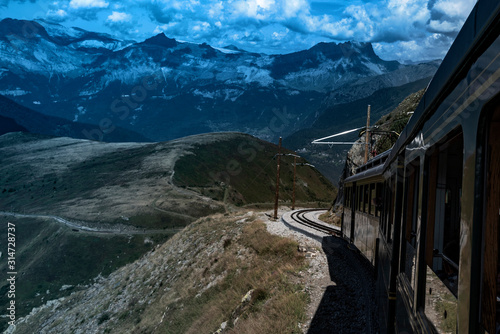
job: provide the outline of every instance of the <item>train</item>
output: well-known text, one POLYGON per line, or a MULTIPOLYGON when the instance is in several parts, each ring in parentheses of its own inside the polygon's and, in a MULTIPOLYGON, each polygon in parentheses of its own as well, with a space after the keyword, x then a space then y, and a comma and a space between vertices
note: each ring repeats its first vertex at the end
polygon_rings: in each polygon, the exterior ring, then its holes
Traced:
POLYGON ((491 0, 478 0, 431 81, 410 120, 391 149, 371 159, 343 181, 342 235, 359 250, 375 269, 380 333, 500 333, 500 44, 500 2, 491 0))

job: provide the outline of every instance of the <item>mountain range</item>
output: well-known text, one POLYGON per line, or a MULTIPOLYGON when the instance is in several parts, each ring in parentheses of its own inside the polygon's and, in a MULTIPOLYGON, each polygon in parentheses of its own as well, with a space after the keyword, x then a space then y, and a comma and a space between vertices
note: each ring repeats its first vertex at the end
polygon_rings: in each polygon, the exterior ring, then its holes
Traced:
MULTIPOLYGON (((121 40, 108 35, 63 26, 42 20, 29 21, 5 19, 0 22, 0 93, 21 105, 43 114, 92 125, 80 131, 88 139, 109 141, 115 129, 126 129, 152 141, 168 140, 198 133, 222 131, 242 131, 266 140, 276 141, 279 136, 287 136, 312 125, 327 107, 368 97, 380 89, 399 86, 431 77, 437 68, 438 62, 410 65, 379 59, 370 43, 320 43, 307 50, 283 55, 271 55, 251 53, 231 46, 216 48, 209 45, 184 42, 169 38, 162 33, 140 42, 121 40)), ((15 120, 17 115, 5 116, 15 120)))

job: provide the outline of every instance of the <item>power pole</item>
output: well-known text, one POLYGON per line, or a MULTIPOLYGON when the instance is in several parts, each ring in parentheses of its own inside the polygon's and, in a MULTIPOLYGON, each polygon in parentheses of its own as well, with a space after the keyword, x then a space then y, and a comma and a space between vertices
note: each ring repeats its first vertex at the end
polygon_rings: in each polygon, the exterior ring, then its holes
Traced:
POLYGON ((294 165, 293 182, 293 189, 292 206, 292 210, 296 209, 295 208, 295 197, 296 191, 295 193, 296 185, 296 165, 297 167, 296 158, 298 157, 294 156, 294 165))
POLYGON ((274 219, 278 219, 277 214, 278 209, 279 193, 279 189, 280 169, 280 161, 281 153, 282 137, 280 137, 279 140, 278 150, 277 159, 277 170, 276 187, 275 198, 274 215, 274 219))
POLYGON ((366 164, 368 160, 368 158, 370 134, 369 128, 370 124, 370 115, 371 107, 372 106, 368 105, 367 114, 367 122, 365 134, 366 137, 365 142, 365 150, 364 163, 366 164))

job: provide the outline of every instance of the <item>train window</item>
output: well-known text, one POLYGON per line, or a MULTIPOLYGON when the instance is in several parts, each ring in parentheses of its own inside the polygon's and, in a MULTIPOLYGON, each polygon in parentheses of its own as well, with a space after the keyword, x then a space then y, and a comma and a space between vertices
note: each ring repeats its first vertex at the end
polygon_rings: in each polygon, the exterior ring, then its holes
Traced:
POLYGON ((369 213, 374 216, 375 216, 376 206, 376 202, 377 198, 376 193, 376 187, 375 183, 371 183, 373 184, 370 184, 369 192, 370 196, 370 200, 369 213))
POLYGON ((411 287, 415 287, 415 277, 417 246, 416 241, 418 210, 419 183, 420 175, 420 159, 416 159, 406 166, 405 177, 405 189, 406 203, 403 215, 404 219, 403 224, 403 242, 401 245, 401 254, 403 263, 401 265, 401 269, 405 274, 411 287))
POLYGON ((345 205, 347 208, 351 208, 351 199, 352 187, 346 187, 345 196, 345 205))
POLYGON ((389 197, 390 203, 389 201, 388 206, 387 229, 386 233, 387 232, 386 236, 388 243, 392 242, 393 232, 393 221, 394 217, 393 216, 395 207, 395 203, 396 199, 394 196, 395 192, 395 176, 393 176, 390 180, 390 185, 389 183, 390 188, 388 189, 389 193, 389 197))
POLYGON ((375 215, 376 217, 380 217, 381 212, 383 203, 382 202, 382 196, 383 184, 379 182, 379 183, 376 184, 375 195, 374 203, 375 205, 375 215))
POLYGON ((368 185, 364 185, 363 206, 363 212, 368 213, 369 211, 369 206, 370 202, 369 195, 369 185, 367 184, 368 185))
POLYGON ((463 162, 463 136, 461 132, 454 135, 452 139, 436 147, 429 159, 428 171, 429 179, 427 200, 428 206, 427 214, 426 259, 427 264, 455 296, 457 295, 460 246, 460 227, 463 162))
POLYGON ((354 206, 354 196, 353 198, 354 194, 354 187, 350 187, 349 196, 349 208, 351 208, 351 210, 354 206))
POLYGON ((359 189, 359 211, 363 212, 364 210, 364 186, 361 186, 357 189, 359 189))
POLYGON ((383 215, 381 219, 381 226, 382 234, 385 235, 387 234, 387 229, 390 213, 391 194, 390 189, 390 182, 388 181, 384 183, 384 197, 383 195, 384 201, 384 210, 383 215))
POLYGON ((427 205, 427 217, 425 259, 427 270, 425 281, 425 313, 439 331, 443 331, 448 322, 451 327, 449 332, 456 332, 456 317, 458 285, 459 258, 460 254, 460 232, 463 161, 463 136, 461 132, 456 132, 448 136, 449 140, 431 149, 433 153, 429 157, 429 162, 426 166, 428 176, 427 180, 428 190, 424 195, 427 205), (448 315, 452 315, 450 321, 446 320, 448 315))

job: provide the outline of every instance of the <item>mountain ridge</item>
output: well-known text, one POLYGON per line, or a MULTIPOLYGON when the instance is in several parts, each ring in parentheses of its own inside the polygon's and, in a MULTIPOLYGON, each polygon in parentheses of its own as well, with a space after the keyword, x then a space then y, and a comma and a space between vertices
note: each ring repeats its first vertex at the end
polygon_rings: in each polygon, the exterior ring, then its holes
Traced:
POLYGON ((274 141, 280 136, 286 136, 304 127, 304 120, 317 112, 329 93, 347 85, 400 71, 400 80, 381 80, 377 88, 403 84, 431 76, 435 68, 431 65, 405 65, 379 59, 370 43, 322 43, 305 50, 283 55, 256 54, 233 48, 222 50, 209 45, 180 42, 160 34, 141 42, 121 41, 108 36, 46 22, 16 21, 5 19, 0 22, 0 29, 11 31, 9 37, 0 40, 0 92, 22 105, 45 114, 96 125, 98 131, 101 121, 139 133, 153 140, 162 141, 208 131, 235 131, 246 132, 264 139, 274 141), (42 35, 58 35, 56 44, 33 33, 24 36, 22 26, 31 24, 35 27, 44 26, 37 31, 42 35))

